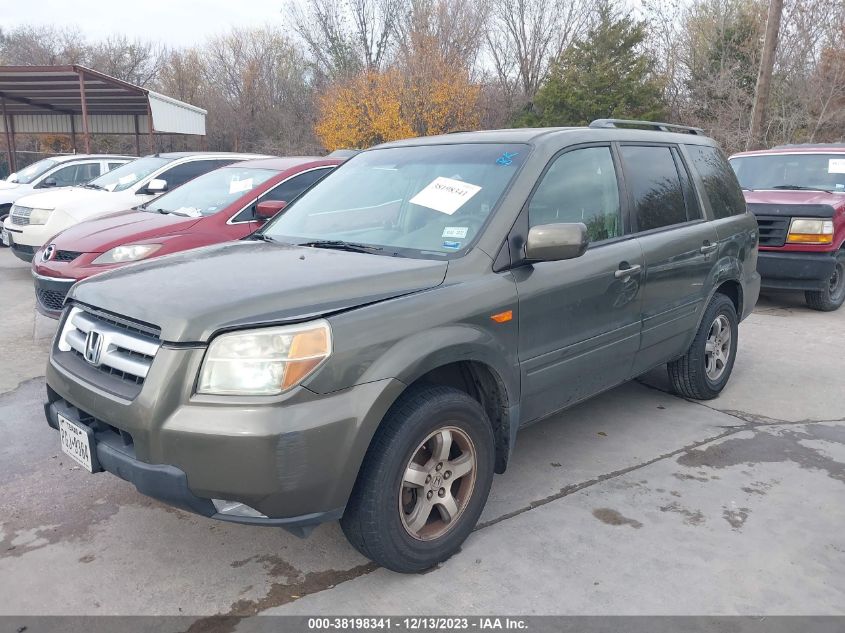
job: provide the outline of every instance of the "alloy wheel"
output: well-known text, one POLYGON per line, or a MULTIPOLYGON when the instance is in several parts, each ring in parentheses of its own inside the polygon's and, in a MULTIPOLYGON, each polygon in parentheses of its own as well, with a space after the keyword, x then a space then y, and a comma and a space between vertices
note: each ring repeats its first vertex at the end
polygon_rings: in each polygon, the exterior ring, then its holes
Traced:
POLYGON ((475 484, 477 465, 476 449, 470 437, 459 428, 448 426, 432 432, 414 452, 405 469, 399 495, 399 510, 402 524, 408 534, 418 540, 429 541, 441 537, 455 526, 471 498, 475 484))
POLYGON ((718 381, 724 373, 730 357, 732 332, 730 322, 724 314, 720 314, 712 322, 705 345, 705 371, 708 378, 714 382, 718 381))

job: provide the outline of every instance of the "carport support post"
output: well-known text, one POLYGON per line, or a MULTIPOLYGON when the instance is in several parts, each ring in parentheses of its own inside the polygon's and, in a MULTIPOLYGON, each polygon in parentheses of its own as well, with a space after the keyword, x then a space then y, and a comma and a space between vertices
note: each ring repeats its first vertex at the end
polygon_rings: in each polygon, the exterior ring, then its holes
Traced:
POLYGON ((75 125, 75 116, 72 112, 70 115, 69 113, 71 136, 71 142, 74 154, 78 152, 77 145, 77 139, 75 125))
POLYGON ((140 157, 141 156, 140 141, 140 136, 139 119, 137 114, 133 116, 134 120, 134 133, 135 141, 136 155, 140 157))
POLYGON ((154 154, 155 150, 154 129, 152 112, 148 96, 147 106, 148 122, 149 146, 149 150, 150 154, 154 154))
POLYGON ((0 98, 2 105, 2 110, 4 126, 4 130, 6 138, 7 156, 8 159, 9 173, 12 173, 16 171, 16 159, 14 147, 14 132, 11 128, 9 118, 7 114, 5 98, 0 98))
POLYGON ((88 113, 85 89, 84 75, 82 71, 78 71, 81 103, 81 113, 85 152, 86 154, 90 154, 90 138, 88 120, 88 113))

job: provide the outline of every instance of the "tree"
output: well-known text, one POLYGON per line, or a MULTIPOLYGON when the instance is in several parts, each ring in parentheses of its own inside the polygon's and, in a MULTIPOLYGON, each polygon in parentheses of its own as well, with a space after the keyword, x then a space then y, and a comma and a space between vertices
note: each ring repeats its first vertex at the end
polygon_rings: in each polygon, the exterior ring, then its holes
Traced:
POLYGON ((635 21, 630 15, 616 15, 608 2, 602 2, 597 9, 596 22, 588 31, 586 35, 569 46, 553 64, 548 79, 538 91, 535 101, 537 113, 529 113, 517 121, 521 124, 550 126, 567 125, 585 125, 595 118, 627 118, 661 120, 665 110, 660 81, 654 74, 655 62, 652 56, 641 48, 645 38, 644 24, 635 21))
POLYGON ((315 131, 325 147, 330 150, 341 148, 365 148, 378 143, 409 137, 444 133, 455 130, 476 128, 478 124, 478 102, 480 87, 470 81, 467 71, 449 67, 436 57, 412 66, 413 72, 406 74, 396 67, 380 72, 365 72, 349 81, 334 85, 319 97, 319 117, 315 131))

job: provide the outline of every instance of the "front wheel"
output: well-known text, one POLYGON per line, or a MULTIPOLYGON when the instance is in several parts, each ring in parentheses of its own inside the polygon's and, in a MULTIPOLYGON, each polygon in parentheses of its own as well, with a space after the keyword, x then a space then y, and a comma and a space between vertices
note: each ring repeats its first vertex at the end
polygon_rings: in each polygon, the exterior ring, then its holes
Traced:
POLYGON ((668 364, 668 373, 674 392, 679 395, 693 399, 704 400, 716 398, 727 383, 733 368, 737 350, 738 328, 738 318, 733 302, 725 295, 718 293, 713 296, 705 312, 695 338, 684 356, 668 364))
POLYGON ((845 303, 845 251, 841 251, 837 254, 833 273, 827 281, 827 285, 823 290, 815 291, 805 291, 805 298, 807 305, 812 309, 820 311, 835 311, 845 303))
POLYGON ((492 481, 494 465, 494 440, 490 423, 481 405, 462 391, 442 386, 425 385, 409 389, 393 406, 383 421, 367 452, 340 526, 349 540, 361 553, 388 569, 405 573, 422 571, 450 557, 472 531, 485 504, 492 481))

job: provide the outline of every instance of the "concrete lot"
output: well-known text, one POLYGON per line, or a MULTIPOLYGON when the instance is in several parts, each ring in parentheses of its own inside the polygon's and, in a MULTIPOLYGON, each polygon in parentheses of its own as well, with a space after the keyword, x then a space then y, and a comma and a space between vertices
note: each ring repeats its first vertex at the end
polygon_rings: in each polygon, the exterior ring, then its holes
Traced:
MULTIPOLYGON (((256 613, 339 614, 375 613, 406 614, 845 614, 845 349, 845 310, 829 315, 807 310, 799 297, 764 298, 740 330, 740 350, 732 381, 720 399, 706 403, 690 402, 665 393, 665 373, 658 371, 520 433, 512 468, 496 480, 481 524, 457 555, 436 570, 407 577, 375 568, 347 545, 337 524, 322 525, 305 541, 278 530, 219 523, 167 508, 138 494, 132 486, 108 474, 86 475, 59 451, 57 434, 45 425, 41 405, 50 324, 34 317, 28 268, 0 249, 0 462, 0 614, 132 614, 249 616, 256 613)), ((218 620, 200 620, 199 628, 210 630, 218 620)))

